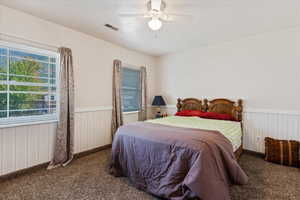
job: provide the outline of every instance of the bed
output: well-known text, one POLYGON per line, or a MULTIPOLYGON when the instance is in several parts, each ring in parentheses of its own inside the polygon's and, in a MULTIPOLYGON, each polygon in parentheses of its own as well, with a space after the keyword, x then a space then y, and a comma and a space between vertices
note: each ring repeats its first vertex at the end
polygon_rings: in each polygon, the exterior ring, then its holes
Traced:
MULTIPOLYGON (((232 100, 221 98, 223 99, 214 99, 210 101, 206 99, 203 100, 203 105, 201 100, 194 98, 187 98, 183 100, 179 98, 177 100, 177 111, 188 110, 201 110, 207 112, 215 112, 223 114, 228 114, 232 116, 232 118, 236 120, 240 125, 240 129, 238 130, 233 130, 238 134, 235 134, 233 139, 229 138, 229 139, 233 144, 234 153, 237 159, 239 159, 243 151, 243 137, 242 126, 243 126, 242 122, 242 118, 243 106, 242 101, 240 98, 237 102, 231 101, 232 100)), ((226 135, 231 134, 226 132, 225 133, 221 131, 221 133, 226 135)), ((219 122, 220 123, 225 123, 223 122, 219 122)), ((217 120, 216 123, 218 123, 218 122, 217 120)))
POLYGON ((231 115, 235 122, 231 122, 220 120, 202 119, 195 117, 177 117, 173 116, 165 118, 133 123, 120 127, 113 142, 112 151, 112 159, 110 169, 112 174, 116 176, 126 176, 138 188, 154 195, 165 199, 180 200, 198 198, 205 200, 230 200, 229 187, 232 184, 246 184, 248 180, 247 176, 238 164, 237 160, 242 152, 242 132, 241 126, 243 109, 241 100, 234 102, 227 99, 201 100, 193 98, 182 99, 178 99, 177 108, 178 111, 189 110, 197 110, 214 112, 231 115))

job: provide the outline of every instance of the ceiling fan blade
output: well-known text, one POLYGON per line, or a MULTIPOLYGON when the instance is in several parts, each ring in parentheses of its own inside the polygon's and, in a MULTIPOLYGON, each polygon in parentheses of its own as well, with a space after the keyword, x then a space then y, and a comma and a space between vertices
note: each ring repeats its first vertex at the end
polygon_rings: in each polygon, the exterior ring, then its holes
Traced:
POLYGON ((154 10, 160 11, 161 9, 162 0, 151 0, 151 9, 154 10))
POLYGON ((118 16, 123 17, 131 18, 129 17, 133 18, 136 18, 141 17, 146 18, 151 17, 149 15, 142 13, 120 13, 122 14, 118 14, 118 16))
POLYGON ((194 18, 194 16, 189 14, 175 13, 164 13, 169 16, 179 17, 194 18))
POLYGON ((186 14, 168 13, 164 13, 161 17, 162 20, 169 21, 177 20, 178 18, 182 19, 193 20, 194 18, 194 16, 186 14))
POLYGON ((195 17, 191 15, 183 14, 171 13, 173 14, 166 13, 162 15, 161 15, 160 19, 164 20, 162 21, 171 22, 175 22, 180 21, 178 22, 183 21, 193 23, 195 21, 195 17))
POLYGON ((166 21, 173 21, 174 20, 172 16, 164 13, 161 13, 160 18, 161 20, 166 21))

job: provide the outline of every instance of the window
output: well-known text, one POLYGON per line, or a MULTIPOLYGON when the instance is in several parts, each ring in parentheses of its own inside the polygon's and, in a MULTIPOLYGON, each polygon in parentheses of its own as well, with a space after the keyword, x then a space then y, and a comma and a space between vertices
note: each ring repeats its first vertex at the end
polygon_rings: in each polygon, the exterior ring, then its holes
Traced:
POLYGON ((138 111, 139 109, 140 95, 140 71, 138 70, 128 68, 124 67, 126 68, 121 68, 123 69, 122 86, 122 93, 123 107, 123 111, 126 112, 138 111))
POLYGON ((25 123, 34 121, 49 120, 57 120, 58 106, 57 107, 58 91, 58 69, 59 57, 58 53, 28 47, 4 42, 0 42, 0 125, 15 123, 25 123))

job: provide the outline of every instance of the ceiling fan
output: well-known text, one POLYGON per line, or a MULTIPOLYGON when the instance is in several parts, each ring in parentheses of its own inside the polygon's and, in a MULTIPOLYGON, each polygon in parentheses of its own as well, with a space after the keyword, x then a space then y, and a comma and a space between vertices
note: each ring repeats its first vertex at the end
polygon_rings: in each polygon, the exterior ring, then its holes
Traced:
POLYGON ((164 1, 160 0, 150 0, 149 2, 148 0, 147 7, 148 11, 147 12, 142 14, 136 13, 129 13, 131 14, 125 13, 119 14, 120 17, 138 17, 149 18, 148 25, 151 30, 155 31, 159 30, 162 26, 162 22, 164 21, 166 22, 175 20, 174 19, 174 17, 192 17, 191 15, 177 14, 173 14, 167 13, 165 12, 166 4, 164 1))

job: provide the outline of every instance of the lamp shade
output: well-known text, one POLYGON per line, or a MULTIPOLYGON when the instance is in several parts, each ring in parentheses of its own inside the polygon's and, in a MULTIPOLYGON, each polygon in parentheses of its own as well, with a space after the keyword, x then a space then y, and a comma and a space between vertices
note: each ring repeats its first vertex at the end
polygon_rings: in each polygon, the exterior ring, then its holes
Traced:
POLYGON ((153 106, 165 106, 166 104, 162 96, 155 96, 152 103, 153 106))

